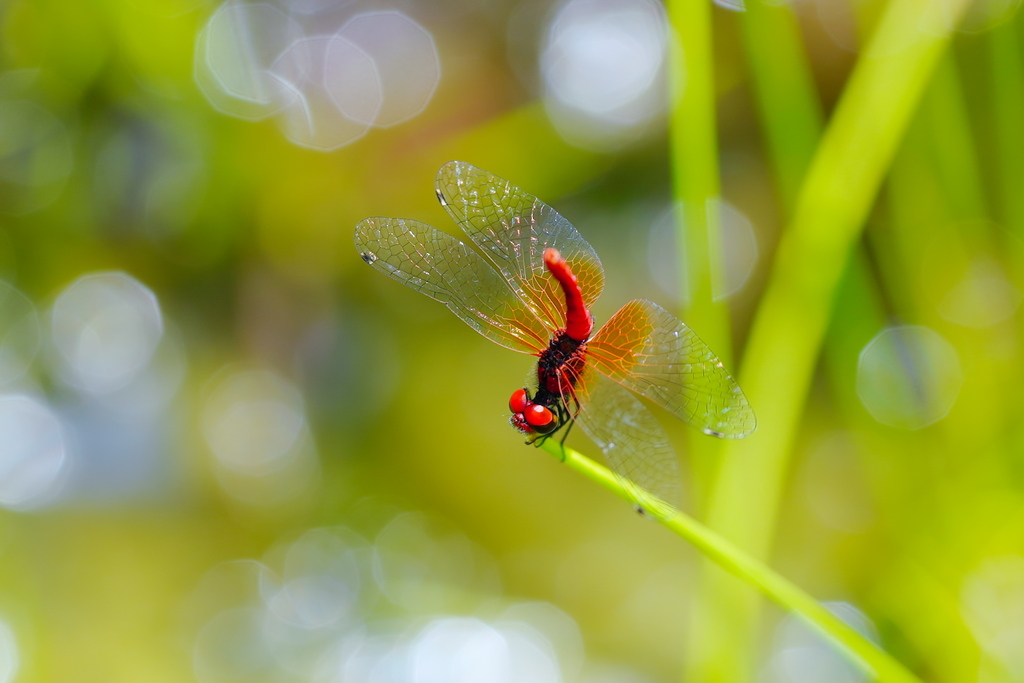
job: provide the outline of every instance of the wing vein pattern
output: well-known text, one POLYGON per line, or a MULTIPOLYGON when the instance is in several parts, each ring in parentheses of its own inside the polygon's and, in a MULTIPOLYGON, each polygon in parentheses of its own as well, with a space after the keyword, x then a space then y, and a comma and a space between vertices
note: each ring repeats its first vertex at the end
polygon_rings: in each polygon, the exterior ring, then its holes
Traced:
POLYGON ((675 415, 712 435, 728 438, 741 438, 753 431, 756 425, 754 414, 744 394, 711 350, 688 326, 656 304, 645 300, 634 300, 622 307, 588 342, 588 358, 596 368, 623 386, 651 400, 675 415))
POLYGON ((550 332, 527 305, 511 290, 504 280, 484 258, 456 238, 419 221, 381 217, 366 218, 355 227, 355 245, 364 261, 380 272, 445 305, 457 316, 480 334, 500 345, 519 352, 535 354, 547 346, 550 332))
POLYGON ((543 253, 549 246, 558 249, 576 274, 587 306, 591 306, 603 290, 603 271, 597 254, 568 221, 541 200, 493 174, 462 162, 452 161, 441 167, 436 178, 437 193, 448 213, 499 271, 508 284, 552 330, 564 325, 565 308, 564 297, 558 284, 548 273, 543 261, 543 253))
MULTIPOLYGON (((681 502, 682 492, 678 462, 667 435, 653 414, 633 394, 609 379, 585 368, 573 385, 568 376, 560 377, 563 403, 582 430, 600 448, 609 467, 619 478, 624 487, 638 499, 635 493, 637 486, 654 494, 671 506, 678 508, 681 502)), ((645 510, 660 515, 671 515, 671 508, 653 509, 646 505, 645 510)))

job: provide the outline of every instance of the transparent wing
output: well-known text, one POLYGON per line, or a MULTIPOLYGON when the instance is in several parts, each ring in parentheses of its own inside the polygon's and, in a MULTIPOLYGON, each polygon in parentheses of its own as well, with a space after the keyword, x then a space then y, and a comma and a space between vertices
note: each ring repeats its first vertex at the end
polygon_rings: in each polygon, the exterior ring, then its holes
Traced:
POLYGON ((375 217, 362 220, 355 228, 355 246, 363 260, 377 270, 442 303, 477 332, 498 344, 516 351, 535 354, 547 346, 550 333, 539 319, 510 288, 494 268, 472 249, 455 238, 428 225, 412 220, 375 217))
POLYGON ((599 446, 610 469, 618 475, 625 488, 633 493, 634 499, 645 511, 660 516, 667 516, 680 506, 682 495, 678 463, 666 434, 652 413, 632 394, 614 382, 592 371, 585 370, 574 386, 564 378, 562 390, 563 402, 584 433, 599 446), (637 486, 653 494, 669 505, 653 505, 636 494, 637 486))
POLYGON ((708 346, 684 323, 654 303, 635 299, 621 308, 588 342, 588 362, 623 386, 653 401, 678 417, 711 435, 726 438, 743 438, 756 428, 755 416, 744 394, 708 346))
POLYGON ((552 330, 564 326, 565 306, 564 297, 557 283, 548 273, 542 258, 545 249, 553 247, 559 250, 577 276, 587 307, 591 306, 603 289, 604 274, 596 253, 569 222, 548 205, 499 177, 463 162, 453 161, 442 165, 435 180, 438 197, 449 214, 498 269, 509 284, 552 330))

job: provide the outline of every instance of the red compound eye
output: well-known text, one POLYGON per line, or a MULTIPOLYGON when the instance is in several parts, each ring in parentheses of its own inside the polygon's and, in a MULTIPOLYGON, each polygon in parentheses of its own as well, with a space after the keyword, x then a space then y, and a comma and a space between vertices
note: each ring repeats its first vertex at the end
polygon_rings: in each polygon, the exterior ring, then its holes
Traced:
POLYGON ((552 431, 555 427, 555 418, 551 411, 543 405, 537 404, 531 404, 524 412, 524 416, 527 424, 537 432, 543 434, 552 431))
POLYGON ((509 401, 509 408, 512 413, 523 413, 531 405, 525 389, 517 389, 512 395, 509 401))

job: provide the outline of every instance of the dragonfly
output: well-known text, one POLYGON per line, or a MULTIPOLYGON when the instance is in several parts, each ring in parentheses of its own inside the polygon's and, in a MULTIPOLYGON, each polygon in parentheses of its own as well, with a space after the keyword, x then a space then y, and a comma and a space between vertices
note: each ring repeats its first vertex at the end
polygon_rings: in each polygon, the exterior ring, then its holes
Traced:
POLYGON ((600 448, 606 462, 635 501, 644 489, 671 506, 679 506, 682 490, 678 462, 666 433, 640 396, 713 437, 736 439, 748 436, 756 427, 755 415, 743 393, 719 359, 691 328, 657 304, 641 299, 628 302, 595 331, 591 309, 604 287, 604 270, 595 251, 570 222, 541 200, 495 175, 464 162, 452 161, 439 168, 435 185, 437 198, 474 247, 429 225, 410 219, 378 217, 364 218, 355 228, 355 246, 362 260, 380 272, 441 303, 478 333, 501 346, 538 358, 525 385, 514 390, 509 400, 510 424, 535 443, 575 424, 600 448))

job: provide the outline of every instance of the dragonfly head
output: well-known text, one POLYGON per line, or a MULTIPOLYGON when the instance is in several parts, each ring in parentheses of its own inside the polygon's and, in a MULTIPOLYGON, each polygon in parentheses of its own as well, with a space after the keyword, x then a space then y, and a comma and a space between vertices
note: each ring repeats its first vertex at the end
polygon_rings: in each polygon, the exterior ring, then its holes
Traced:
POLYGON ((527 434, 546 434, 557 429, 557 419, 550 409, 541 404, 533 402, 527 389, 518 389, 510 396, 509 407, 512 412, 510 423, 518 430, 527 434))

